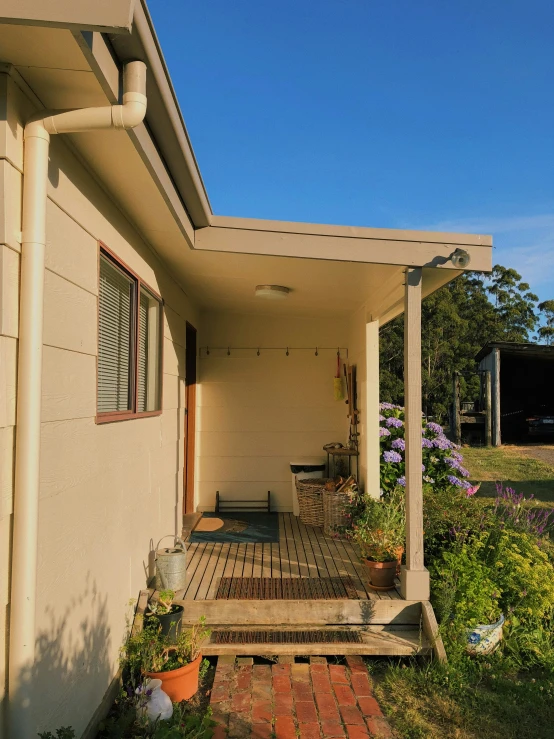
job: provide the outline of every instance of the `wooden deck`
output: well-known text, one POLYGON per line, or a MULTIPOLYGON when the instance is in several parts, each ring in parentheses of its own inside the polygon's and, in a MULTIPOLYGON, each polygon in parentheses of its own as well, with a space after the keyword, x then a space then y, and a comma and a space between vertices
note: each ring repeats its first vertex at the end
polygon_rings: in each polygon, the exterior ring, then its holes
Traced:
POLYGON ((177 599, 187 601, 200 601, 213 600, 221 577, 321 578, 335 577, 348 577, 353 582, 360 600, 401 599, 396 590, 384 593, 377 593, 366 586, 367 577, 359 556, 350 542, 325 536, 322 529, 306 526, 292 513, 279 513, 279 543, 251 544, 189 543, 187 568, 188 582, 186 589, 178 594, 177 599))

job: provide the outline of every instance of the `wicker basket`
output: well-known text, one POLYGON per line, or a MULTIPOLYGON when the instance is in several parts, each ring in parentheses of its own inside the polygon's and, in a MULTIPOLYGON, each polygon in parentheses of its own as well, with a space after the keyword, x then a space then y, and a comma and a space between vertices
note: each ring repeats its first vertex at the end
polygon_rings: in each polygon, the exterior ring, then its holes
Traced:
POLYGON ((348 525, 350 521, 345 512, 350 501, 350 497, 347 493, 325 490, 323 496, 324 518, 324 533, 328 536, 337 536, 337 527, 343 527, 348 525))
POLYGON ((299 507, 299 516, 301 521, 306 525, 320 527, 324 526, 323 494, 327 478, 308 478, 300 479, 296 478, 296 488, 299 507))

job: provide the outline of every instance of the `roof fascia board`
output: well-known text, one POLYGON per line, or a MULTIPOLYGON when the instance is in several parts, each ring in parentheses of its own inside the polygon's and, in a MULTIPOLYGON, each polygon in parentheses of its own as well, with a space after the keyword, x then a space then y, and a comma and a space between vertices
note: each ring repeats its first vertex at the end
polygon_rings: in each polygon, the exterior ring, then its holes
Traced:
POLYGON ((223 228, 275 232, 375 239, 435 243, 444 243, 460 245, 492 246, 492 236, 488 235, 467 234, 427 231, 346 226, 267 220, 260 219, 218 216, 213 215, 211 226, 223 228))
MULTIPOLYGON (((491 272, 492 267, 492 246, 470 243, 474 239, 491 237, 481 237, 454 235, 451 241, 439 237, 452 235, 410 231, 391 231, 384 229, 359 229, 355 228, 282 223, 283 228, 276 229, 278 222, 268 222, 274 225, 272 231, 239 226, 225 227, 213 226, 197 230, 194 247, 199 250, 318 259, 417 267, 431 267, 460 272, 450 261, 451 254, 462 244, 470 257, 469 271, 491 272)), ((216 224, 222 223, 220 217, 213 217, 216 224)), ((231 219, 243 221, 247 224, 252 223, 244 219, 231 219)))
MULTIPOLYGON (((194 246, 194 228, 184 203, 172 177, 147 126, 143 123, 133 129, 130 129, 127 133, 148 170, 190 247, 194 246)), ((112 104, 119 102, 121 90, 121 72, 111 46, 100 33, 76 33, 74 35, 85 56, 107 97, 112 104)))
POLYGON ((149 127, 174 180, 195 228, 207 227, 211 222, 212 212, 207 194, 179 106, 155 31, 145 3, 143 0, 136 3, 132 33, 128 36, 108 36, 120 64, 131 58, 143 60, 148 67, 147 83, 148 108, 146 118, 149 127))
POLYGON ((135 4, 135 0, 51 0, 47 2, 43 0, 3 0, 0 12, 0 23, 9 23, 19 25, 35 25, 39 26, 127 34, 131 32, 135 4))

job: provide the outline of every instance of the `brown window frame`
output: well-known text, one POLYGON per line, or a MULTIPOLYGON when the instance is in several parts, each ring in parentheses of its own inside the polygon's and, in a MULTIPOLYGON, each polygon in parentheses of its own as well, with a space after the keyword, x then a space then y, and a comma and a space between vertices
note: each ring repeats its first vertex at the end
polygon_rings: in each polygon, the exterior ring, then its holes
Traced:
MULTIPOLYGON (((154 290, 133 270, 124 262, 103 242, 98 241, 98 286, 100 278, 100 261, 103 254, 119 269, 127 275, 134 283, 134 291, 132 313, 132 332, 130 370, 132 405, 132 410, 99 412, 98 407, 99 392, 98 383, 98 369, 99 355, 97 351, 96 374, 96 424, 110 423, 134 419, 152 417, 161 415, 163 411, 163 380, 164 358, 164 302, 161 296, 154 290), (159 402, 160 406, 159 410, 138 412, 138 357, 139 335, 139 307, 141 288, 145 289, 159 302, 160 308, 159 326, 160 346, 160 363, 159 402)), ((97 346, 99 346, 100 306, 100 300, 98 294, 97 307, 97 346)))

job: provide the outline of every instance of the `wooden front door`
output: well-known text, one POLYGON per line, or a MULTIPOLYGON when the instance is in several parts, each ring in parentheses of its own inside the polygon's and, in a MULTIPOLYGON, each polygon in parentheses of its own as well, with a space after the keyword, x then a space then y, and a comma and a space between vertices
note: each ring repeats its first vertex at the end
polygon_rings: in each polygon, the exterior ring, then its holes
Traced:
POLYGON ((185 401, 186 405, 185 416, 185 444, 184 467, 184 485, 183 514, 194 513, 194 487, 195 465, 195 426, 196 404, 197 356, 197 330, 187 322, 186 327, 186 383, 185 401))

